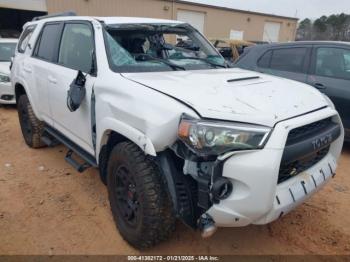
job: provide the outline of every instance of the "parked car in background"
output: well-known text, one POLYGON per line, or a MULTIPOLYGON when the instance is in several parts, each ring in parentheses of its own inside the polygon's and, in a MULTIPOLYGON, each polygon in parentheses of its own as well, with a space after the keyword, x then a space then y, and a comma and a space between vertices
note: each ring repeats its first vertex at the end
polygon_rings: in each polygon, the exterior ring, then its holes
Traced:
POLYGON ((11 85, 10 76, 10 70, 11 58, 14 56, 17 43, 17 39, 4 39, 0 38, 0 104, 15 104, 15 100, 14 91, 11 85))
POLYGON ((254 43, 246 41, 240 40, 219 39, 218 39, 212 39, 211 42, 214 46, 227 61, 232 63, 237 60, 242 53, 243 53, 245 48, 251 46, 255 45, 254 43))
POLYGON ((342 42, 294 42, 291 43, 260 45, 248 48, 236 63, 235 66, 241 68, 279 76, 291 79, 312 85, 328 96, 332 100, 342 119, 346 132, 346 140, 350 141, 350 43, 342 42))

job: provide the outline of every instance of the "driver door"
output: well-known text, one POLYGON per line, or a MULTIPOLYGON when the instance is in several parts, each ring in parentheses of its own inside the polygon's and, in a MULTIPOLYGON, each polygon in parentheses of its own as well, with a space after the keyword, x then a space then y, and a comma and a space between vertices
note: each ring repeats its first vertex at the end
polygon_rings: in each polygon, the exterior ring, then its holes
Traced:
POLYGON ((75 143, 91 154, 94 154, 94 147, 92 141, 91 116, 91 101, 92 89, 96 78, 92 72, 94 60, 93 58, 95 49, 93 27, 89 22, 67 22, 64 26, 59 51, 57 64, 51 64, 52 67, 48 76, 50 95, 50 104, 54 128, 59 131, 75 143), (86 81, 85 86, 86 90, 86 94, 80 106, 75 112, 71 112, 67 106, 67 93, 71 84, 77 76, 78 70, 81 70, 86 77, 86 81))

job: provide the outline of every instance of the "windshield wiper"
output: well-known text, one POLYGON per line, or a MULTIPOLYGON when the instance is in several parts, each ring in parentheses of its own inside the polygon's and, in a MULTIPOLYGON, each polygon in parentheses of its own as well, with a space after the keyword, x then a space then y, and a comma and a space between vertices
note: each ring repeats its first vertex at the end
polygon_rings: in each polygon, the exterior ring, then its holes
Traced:
POLYGON ((185 58, 181 58, 179 59, 184 59, 199 60, 204 62, 210 65, 217 67, 225 68, 229 68, 229 66, 225 61, 225 64, 218 64, 209 60, 209 59, 202 58, 196 57, 183 57, 185 58))
POLYGON ((151 61, 153 61, 152 60, 161 62, 167 65, 173 69, 173 70, 177 70, 179 69, 185 71, 187 70, 183 67, 175 64, 165 59, 158 58, 147 54, 142 54, 137 57, 136 60, 151 61))

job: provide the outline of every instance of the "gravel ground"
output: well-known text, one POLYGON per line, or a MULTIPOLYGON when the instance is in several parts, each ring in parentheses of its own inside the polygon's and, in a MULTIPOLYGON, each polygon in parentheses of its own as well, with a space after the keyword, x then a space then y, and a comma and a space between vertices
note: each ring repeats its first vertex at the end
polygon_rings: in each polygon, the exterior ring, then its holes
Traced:
MULTIPOLYGON (((82 174, 76 172, 63 160, 67 149, 62 146, 37 150, 29 149, 24 143, 19 127, 16 111, 14 107, 2 107, 0 111, 0 254, 90 254, 140 254, 123 240, 116 229, 111 215, 105 186, 100 182, 97 170, 91 169, 82 174)), ((143 254, 251 254, 346 254, 350 256, 350 145, 345 145, 337 175, 328 185, 304 204, 280 220, 265 226, 250 226, 243 228, 232 228, 220 229, 210 240, 202 240, 199 234, 179 223, 175 232, 170 240, 142 253, 143 254)))

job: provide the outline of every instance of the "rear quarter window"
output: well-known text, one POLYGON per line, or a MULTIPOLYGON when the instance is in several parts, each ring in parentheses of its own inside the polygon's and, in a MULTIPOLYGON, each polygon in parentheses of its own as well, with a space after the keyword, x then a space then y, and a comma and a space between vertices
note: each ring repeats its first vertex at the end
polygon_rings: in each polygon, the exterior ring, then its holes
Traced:
POLYGON ((23 53, 24 53, 27 47, 33 33, 36 27, 36 25, 34 25, 26 27, 20 38, 18 45, 18 52, 23 53))
POLYGON ((268 51, 266 52, 259 58, 257 63, 258 67, 265 68, 269 68, 272 55, 272 51, 268 51))
POLYGON ((306 56, 307 50, 307 48, 303 47, 297 47, 295 48, 289 48, 277 49, 273 50, 270 64, 270 68, 273 69, 282 71, 295 72, 303 72, 304 60, 306 56))
POLYGON ((36 45, 34 56, 41 59, 52 62, 56 59, 57 59, 58 49, 58 44, 62 28, 62 24, 60 23, 55 23, 51 24, 46 24, 43 28, 39 39, 37 44, 36 45))

